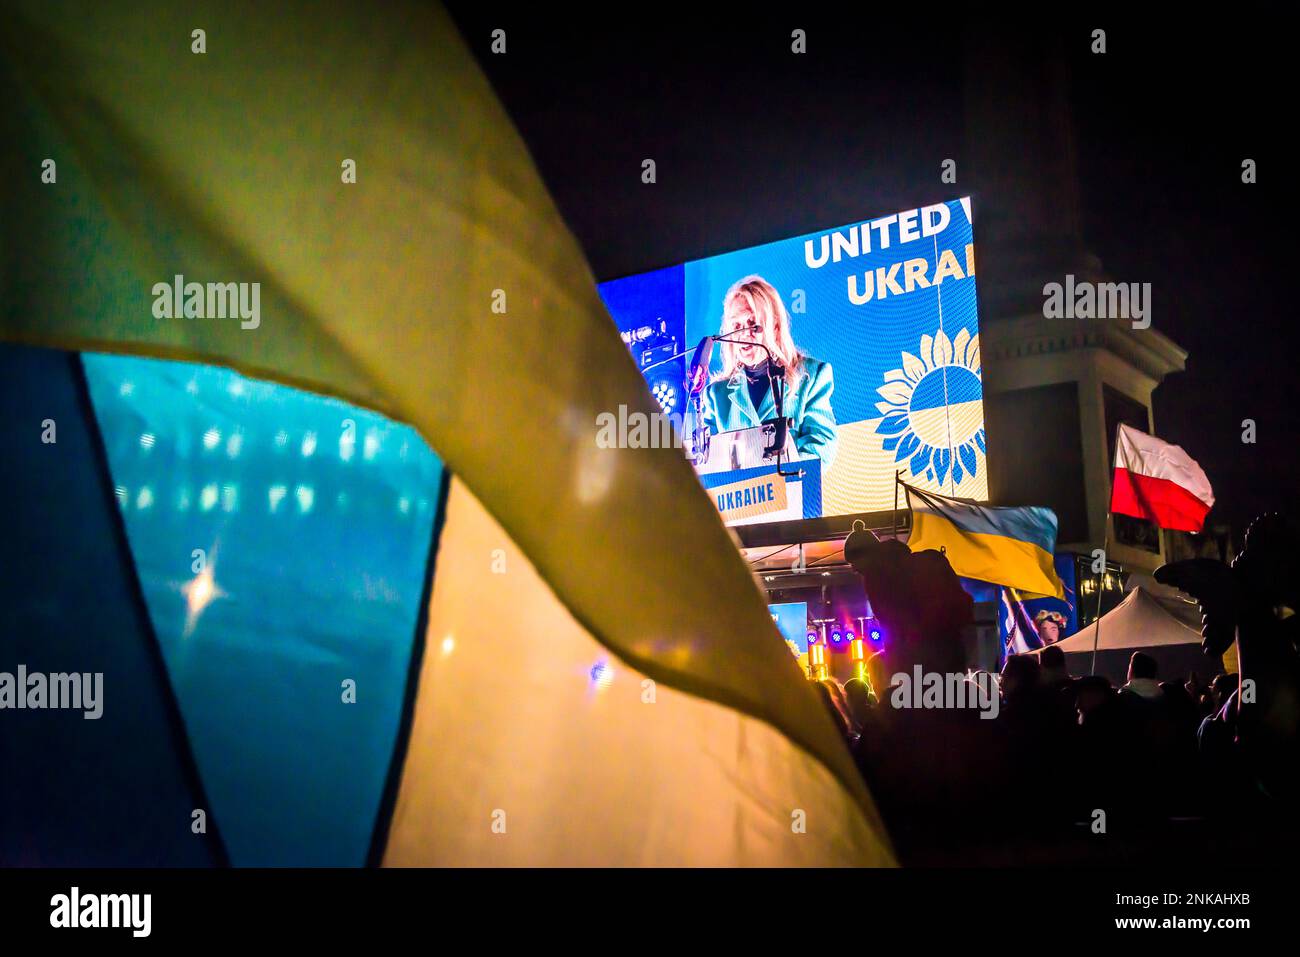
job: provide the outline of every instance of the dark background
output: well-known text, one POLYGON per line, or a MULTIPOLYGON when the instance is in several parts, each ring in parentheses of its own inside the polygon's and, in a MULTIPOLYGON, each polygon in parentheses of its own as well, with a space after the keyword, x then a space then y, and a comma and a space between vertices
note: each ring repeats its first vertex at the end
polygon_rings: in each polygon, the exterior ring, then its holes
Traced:
MULTIPOLYGON (((738 8, 636 6, 580 15, 456 3, 452 14, 518 127, 600 281, 964 195, 962 164, 969 136, 1000 136, 1001 129, 968 130, 963 101, 963 51, 972 19, 913 7, 907 20, 883 18, 874 4, 771 15, 738 8), (956 185, 939 182, 940 163, 949 156, 959 161, 956 185), (490 33, 499 26, 507 32, 507 55, 490 54, 490 33), (790 32, 807 30, 808 53, 791 54, 790 32), (656 160, 658 183, 641 183, 641 161, 656 160)), ((1238 539, 1248 519, 1265 509, 1289 509, 1300 460, 1293 370, 1300 341, 1288 299, 1298 251, 1290 220, 1295 204, 1280 143, 1292 135, 1292 27, 1281 18, 1216 16, 1173 23, 1102 11, 1092 15, 994 26, 1008 46, 1053 41, 1064 51, 1077 156, 1084 242, 1115 281, 1152 283, 1153 325, 1188 351, 1187 372, 1170 376, 1154 393, 1156 431, 1201 461, 1217 493, 1210 522, 1230 522, 1238 539), (1249 156, 1259 164, 1257 184, 1241 183, 1241 161, 1249 156), (1091 30, 1106 29, 1107 53, 1091 53, 1091 30), (1242 422, 1257 421, 1257 444, 1242 444, 1242 422)), ((1007 110, 1005 132, 1035 120, 1007 110)))

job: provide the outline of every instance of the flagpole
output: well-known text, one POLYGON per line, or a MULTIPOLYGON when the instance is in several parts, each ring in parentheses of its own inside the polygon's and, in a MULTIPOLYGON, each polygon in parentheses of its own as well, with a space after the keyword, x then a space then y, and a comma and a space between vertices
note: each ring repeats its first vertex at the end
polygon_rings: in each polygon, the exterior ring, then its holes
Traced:
POLYGON ((898 538, 898 525, 897 521, 898 501, 898 490, 900 482, 900 471, 896 469, 895 478, 893 512, 892 516, 893 536, 895 540, 898 538))
POLYGON ((1096 675, 1096 663, 1099 643, 1102 595, 1104 587, 1106 568, 1106 557, 1109 541, 1110 512, 1107 512, 1107 527, 1103 543, 1103 566, 1098 583, 1098 594, 1096 606, 1094 645, 1090 673, 1096 675))
MULTIPOLYGON (((1104 522, 1102 557, 1103 565, 1098 581, 1094 641, 1094 645, 1090 673, 1096 675, 1096 663, 1099 644, 1102 596, 1104 591, 1106 568, 1108 560, 1109 532, 1112 520, 1111 503, 1113 496, 1114 472, 1114 463, 1112 462, 1111 472, 1112 480, 1109 484, 1107 502, 1107 512, 1104 522)), ((1119 426, 1117 426, 1115 449, 1118 455, 1119 426)))

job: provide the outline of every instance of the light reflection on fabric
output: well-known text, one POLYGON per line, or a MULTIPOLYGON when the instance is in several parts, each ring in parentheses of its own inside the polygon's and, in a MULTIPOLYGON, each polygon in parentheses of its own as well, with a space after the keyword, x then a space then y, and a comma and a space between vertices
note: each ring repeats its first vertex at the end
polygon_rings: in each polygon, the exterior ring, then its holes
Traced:
POLYGON ((442 474, 440 461, 412 429, 345 403, 196 364, 85 354, 84 367, 140 580, 215 815, 234 864, 359 865, 364 859, 399 719, 442 474), (342 703, 341 684, 356 681, 356 704, 342 703))

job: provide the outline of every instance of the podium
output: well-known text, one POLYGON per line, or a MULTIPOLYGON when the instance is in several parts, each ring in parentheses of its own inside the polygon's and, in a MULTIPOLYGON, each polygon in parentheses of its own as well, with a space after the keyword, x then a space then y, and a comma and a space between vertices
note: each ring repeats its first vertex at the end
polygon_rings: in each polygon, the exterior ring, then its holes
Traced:
MULTIPOLYGON (((695 468, 702 475, 725 471, 733 471, 775 465, 776 457, 764 458, 764 450, 773 444, 775 424, 765 424, 758 426, 716 434, 711 437, 708 458, 695 468)), ((798 461, 798 454, 792 436, 787 432, 785 447, 781 459, 784 471, 791 471, 784 464, 798 461)))
POLYGON ((809 485, 816 486, 816 506, 820 509, 820 461, 815 458, 801 461, 791 436, 787 434, 785 447, 781 459, 781 472, 801 472, 799 476, 778 474, 776 457, 765 458, 764 453, 774 442, 775 424, 764 425, 712 435, 707 459, 694 467, 727 525, 739 525, 804 519, 809 485))

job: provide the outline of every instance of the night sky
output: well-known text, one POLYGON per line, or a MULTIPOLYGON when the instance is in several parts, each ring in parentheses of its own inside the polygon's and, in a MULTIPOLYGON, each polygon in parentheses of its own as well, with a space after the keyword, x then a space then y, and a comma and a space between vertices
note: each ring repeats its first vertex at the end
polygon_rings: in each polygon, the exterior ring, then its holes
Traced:
MULTIPOLYGON (((962 194, 961 164, 966 136, 962 88, 963 22, 927 13, 892 22, 867 5, 814 16, 701 12, 701 7, 630 7, 600 19, 515 12, 507 6, 452 4, 452 13, 514 120, 600 281, 885 214, 962 194), (938 166, 948 156, 959 160, 956 186, 939 183, 938 166), (507 31, 507 55, 489 53, 490 33, 497 26, 507 31), (790 31, 797 26, 808 32, 808 53, 790 53, 790 31), (641 160, 656 159, 658 183, 641 183, 641 160)), ((1188 351, 1187 371, 1167 378, 1154 394, 1156 431, 1200 460, 1217 492, 1210 523, 1231 522, 1238 537, 1246 521, 1264 509, 1289 509, 1300 466, 1294 366, 1300 343, 1289 296, 1296 272, 1295 200, 1280 143, 1293 123, 1290 26, 1261 19, 1226 24, 1221 17, 1171 27, 1113 14, 1034 27, 1060 37, 1069 63, 1085 242, 1115 281, 1152 283, 1153 325, 1188 351), (1093 27, 1106 28, 1108 52, 1100 57, 1089 52, 1093 27), (1259 183, 1241 184, 1241 161, 1257 160, 1259 183), (1257 444, 1242 444, 1242 422, 1257 421, 1257 444)), ((1007 27, 1008 44, 1022 29, 1007 27)))

